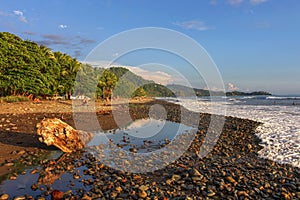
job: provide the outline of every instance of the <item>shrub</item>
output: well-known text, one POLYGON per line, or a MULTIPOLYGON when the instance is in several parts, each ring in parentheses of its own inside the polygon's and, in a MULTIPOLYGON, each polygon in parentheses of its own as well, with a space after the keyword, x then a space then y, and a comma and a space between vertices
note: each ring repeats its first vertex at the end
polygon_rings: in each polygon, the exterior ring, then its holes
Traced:
POLYGON ((7 97, 2 97, 0 98, 0 102, 9 102, 7 103, 17 102, 28 101, 29 99, 27 97, 23 96, 5 96, 7 97))

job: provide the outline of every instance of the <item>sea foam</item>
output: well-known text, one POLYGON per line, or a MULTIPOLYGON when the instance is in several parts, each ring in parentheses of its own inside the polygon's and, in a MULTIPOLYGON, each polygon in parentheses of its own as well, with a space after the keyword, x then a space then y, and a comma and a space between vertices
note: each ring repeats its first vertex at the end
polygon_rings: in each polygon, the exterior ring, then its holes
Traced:
POLYGON ((242 118, 264 123, 256 128, 256 134, 262 141, 261 145, 264 148, 258 152, 260 157, 273 160, 280 163, 290 164, 300 168, 300 107, 298 106, 261 105, 238 105, 232 102, 219 101, 215 102, 191 99, 179 99, 179 101, 175 101, 175 103, 179 104, 190 110, 204 113, 217 114, 224 114, 227 116, 242 118))

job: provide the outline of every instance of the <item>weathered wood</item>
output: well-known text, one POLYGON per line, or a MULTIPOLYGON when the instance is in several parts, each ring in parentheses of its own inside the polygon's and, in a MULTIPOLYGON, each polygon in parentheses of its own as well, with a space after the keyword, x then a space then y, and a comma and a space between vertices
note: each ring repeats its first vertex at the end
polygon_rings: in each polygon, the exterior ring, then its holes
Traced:
POLYGON ((36 125, 37 129, 37 134, 41 136, 39 140, 49 146, 53 145, 57 147, 63 151, 64 152, 70 153, 86 147, 87 143, 93 138, 93 134, 83 131, 74 129, 73 127, 64 122, 57 118, 53 118, 49 119, 50 118, 42 120, 42 121, 36 125))

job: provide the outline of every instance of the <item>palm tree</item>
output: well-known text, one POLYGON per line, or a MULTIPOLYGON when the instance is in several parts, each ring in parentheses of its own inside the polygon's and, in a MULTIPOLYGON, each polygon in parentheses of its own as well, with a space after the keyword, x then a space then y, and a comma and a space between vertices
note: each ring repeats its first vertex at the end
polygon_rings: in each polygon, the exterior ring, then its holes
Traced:
POLYGON ((108 70, 104 70, 101 77, 100 78, 98 82, 98 88, 99 86, 102 90, 102 97, 106 99, 108 101, 112 96, 113 90, 116 85, 118 80, 116 75, 108 70))
POLYGON ((66 54, 62 54, 61 52, 55 52, 54 55, 56 59, 56 61, 60 64, 61 68, 60 75, 61 75, 60 80, 61 81, 60 88, 63 88, 63 92, 65 93, 67 100, 68 98, 69 100, 73 90, 73 87, 75 80, 77 72, 79 71, 81 67, 81 63, 79 62, 75 59, 66 54))
POLYGON ((51 49, 43 45, 40 45, 40 48, 43 54, 47 57, 51 59, 55 59, 55 55, 54 54, 51 50, 51 49))

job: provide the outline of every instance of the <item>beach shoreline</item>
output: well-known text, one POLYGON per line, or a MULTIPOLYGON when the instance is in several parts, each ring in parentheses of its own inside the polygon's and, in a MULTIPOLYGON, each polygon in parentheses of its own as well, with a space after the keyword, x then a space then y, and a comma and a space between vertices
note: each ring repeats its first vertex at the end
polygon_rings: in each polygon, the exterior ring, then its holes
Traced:
MULTIPOLYGON (((260 123, 248 120, 230 117, 226 117, 223 132, 213 150, 206 157, 201 159, 195 154, 199 149, 208 128, 211 114, 200 114, 200 123, 196 137, 186 154, 165 168, 154 172, 156 179, 160 177, 161 183, 156 183, 162 188, 166 188, 163 191, 176 187, 178 192, 172 194, 164 193, 169 198, 179 197, 181 189, 189 197, 206 196, 224 198, 226 195, 238 198, 243 197, 244 199, 256 196, 263 198, 278 197, 286 199, 299 198, 300 192, 299 168, 288 165, 278 163, 260 158, 257 153, 262 148, 258 145, 260 141, 255 134, 255 129, 260 123), (191 177, 186 177, 185 185, 190 187, 184 188, 182 183, 177 183, 173 179, 172 184, 166 181, 170 179, 174 174, 183 177, 185 173, 189 174, 190 169, 196 169, 205 177, 195 182, 196 178, 191 177)), ((46 118, 59 118, 71 125, 74 126, 71 101, 43 101, 38 104, 31 102, 9 103, 0 103, 0 118, 1 122, 0 133, 0 176, 10 172, 12 169, 11 163, 29 153, 43 154, 54 149, 51 147, 47 147, 39 142, 35 131, 35 124, 46 118)), ((164 106, 168 112, 168 119, 177 122, 181 120, 179 114, 180 106, 168 102, 151 99, 141 99, 130 102, 130 115, 133 120, 148 117, 150 106, 158 104, 164 106)), ((118 103, 116 101, 113 107, 104 102, 96 102, 95 106, 97 115, 101 128, 106 129, 113 129, 118 127, 114 121, 111 108, 117 112, 120 108, 128 106, 125 101, 118 103)), ((146 174, 142 175, 145 182, 155 182, 146 174)), ((127 123, 129 119, 124 119, 123 123, 127 123)), ((92 132, 97 127, 90 127, 92 132)))
MULTIPOLYGON (((24 152, 36 152, 40 149, 48 150, 52 150, 54 147, 48 147, 39 142, 36 132, 36 124, 45 118, 59 118, 74 127, 75 126, 73 118, 72 107, 72 100, 67 101, 42 101, 39 103, 35 103, 31 101, 12 103, 6 103, 4 102, 0 103, 0 176, 10 172, 11 171, 10 167, 5 166, 5 164, 9 163, 23 156, 24 152)), ((99 120, 103 122, 101 125, 102 129, 112 129, 117 127, 112 118, 111 117, 111 104, 104 101, 96 101, 95 106, 96 112, 99 117, 99 120)), ((140 104, 151 101, 153 100, 149 98, 132 99, 132 103, 140 104)), ((118 103, 123 104, 127 104, 126 99, 117 101, 112 104, 117 107, 118 103)), ((95 109, 89 105, 91 110, 95 109)))

